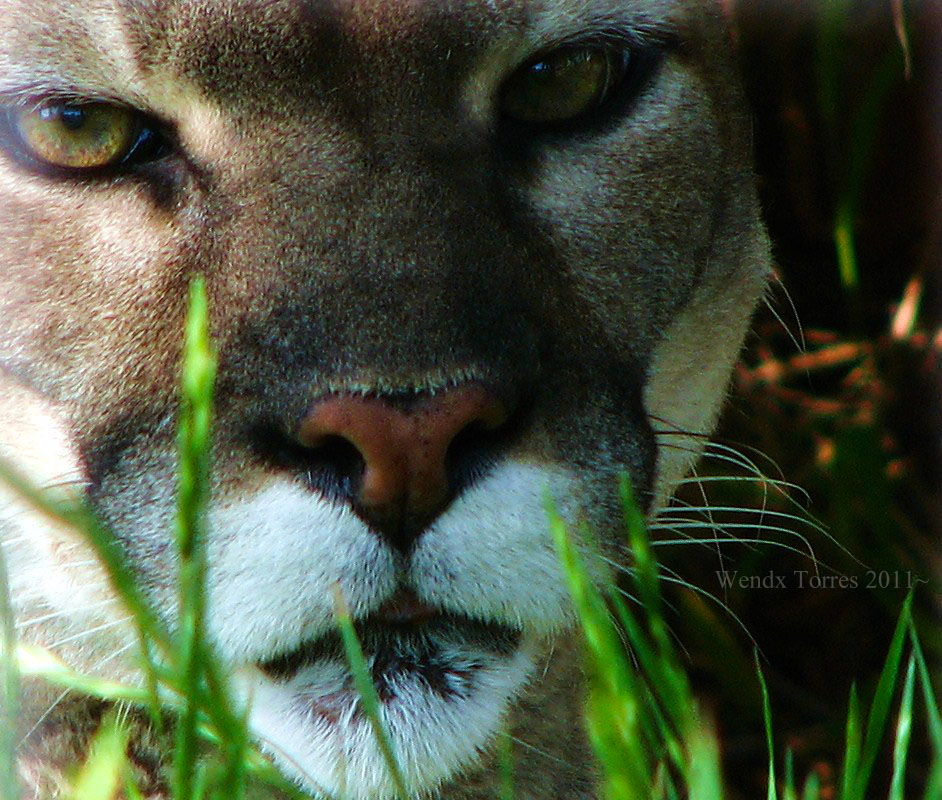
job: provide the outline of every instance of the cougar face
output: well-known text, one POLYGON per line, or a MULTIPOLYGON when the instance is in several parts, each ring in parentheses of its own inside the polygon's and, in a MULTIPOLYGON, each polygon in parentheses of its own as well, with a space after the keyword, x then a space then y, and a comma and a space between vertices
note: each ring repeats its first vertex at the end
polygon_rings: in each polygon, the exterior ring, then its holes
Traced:
MULTIPOLYGON (((583 522, 599 540, 583 548, 600 576, 608 559, 624 565, 615 485, 626 470, 650 515, 665 501, 711 431, 731 367, 770 265, 752 183, 748 129, 721 14, 710 3, 669 0, 468 0, 464 2, 355 0, 0 0, 0 451, 38 481, 84 496, 113 530, 145 594, 172 629, 176 621, 175 426, 183 320, 191 277, 205 275, 219 361, 209 530, 208 629, 260 742, 301 785, 358 798, 391 798, 394 789, 357 701, 333 625, 337 589, 354 615, 394 747, 413 792, 468 780, 510 714, 566 747, 579 725, 525 700, 561 671, 573 618, 545 518, 550 495, 577 534, 583 522)), ((0 521, 22 635, 88 671, 133 680, 132 631, 103 574, 76 536, 9 499, 0 521)), ((52 705, 41 688, 28 686, 23 708, 26 730, 52 705)), ((51 713, 31 737, 49 736, 51 713)))

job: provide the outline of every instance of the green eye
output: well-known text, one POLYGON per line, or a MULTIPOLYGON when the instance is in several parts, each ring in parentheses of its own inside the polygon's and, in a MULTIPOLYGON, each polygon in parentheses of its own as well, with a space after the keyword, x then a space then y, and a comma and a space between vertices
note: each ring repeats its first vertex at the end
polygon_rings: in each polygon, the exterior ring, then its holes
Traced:
POLYGON ((35 160, 54 167, 79 170, 107 167, 121 162, 132 150, 138 142, 142 128, 138 113, 125 107, 105 103, 93 102, 89 103, 49 103, 35 107, 14 109, 9 112, 13 129, 26 153, 35 160))
POLYGON ((628 66, 628 52, 601 47, 574 46, 561 48, 523 66, 510 76, 502 90, 500 108, 505 116, 518 121, 530 123, 552 123, 574 119, 602 105, 624 77, 628 66))

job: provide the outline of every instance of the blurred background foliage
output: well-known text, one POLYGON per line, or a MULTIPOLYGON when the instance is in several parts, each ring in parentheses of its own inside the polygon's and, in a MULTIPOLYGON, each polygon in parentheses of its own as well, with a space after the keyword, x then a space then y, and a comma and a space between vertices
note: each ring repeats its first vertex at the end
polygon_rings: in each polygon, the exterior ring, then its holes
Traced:
MULTIPOLYGON (((782 545, 661 546, 658 558, 701 589, 673 592, 675 631, 720 728, 727 776, 736 797, 765 797, 767 768, 751 649, 758 645, 768 680, 779 747, 794 749, 797 776, 816 771, 826 792, 838 779, 850 687, 855 680, 863 697, 872 691, 900 608, 911 585, 917 585, 913 612, 937 678, 942 678, 942 4, 942 0, 736 0, 728 3, 753 112, 759 183, 781 285, 773 289, 735 374, 731 402, 717 439, 751 458, 767 476, 797 485, 787 497, 758 481, 721 481, 687 486, 681 502, 703 507, 705 493, 714 506, 751 506, 791 514, 804 508, 834 537, 792 519, 784 526, 803 534, 809 544, 765 528, 749 530, 757 514, 725 512, 710 515, 733 536, 778 541, 782 545), (717 571, 746 576, 781 575, 767 587, 721 587, 717 571), (810 575, 850 579, 811 588, 810 575), (742 631, 730 624, 730 611, 742 621, 742 631)), ((722 457, 705 459, 701 476, 729 474, 722 457)), ((910 790, 920 795, 925 776, 915 758, 910 790)), ((886 797, 887 763, 872 795, 886 797)), ((765 517, 766 525, 781 525, 781 518, 765 517)))

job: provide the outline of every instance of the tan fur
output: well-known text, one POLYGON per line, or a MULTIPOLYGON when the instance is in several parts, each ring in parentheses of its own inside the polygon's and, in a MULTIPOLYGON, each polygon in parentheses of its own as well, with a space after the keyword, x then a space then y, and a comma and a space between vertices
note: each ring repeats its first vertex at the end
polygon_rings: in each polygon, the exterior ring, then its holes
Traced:
MULTIPOLYGON (((534 800, 593 797, 593 772, 580 722, 579 648, 541 507, 548 486, 570 522, 589 522, 608 558, 628 561, 619 539, 616 476, 629 471, 650 515, 665 503, 713 429, 731 368, 770 267, 753 185, 748 124, 721 14, 711 3, 688 0, 535 0, 530 1, 244 0, 0 0, 0 108, 60 96, 125 104, 162 121, 173 144, 167 157, 123 174, 77 179, 24 167, 0 137, 0 452, 41 484, 86 497, 114 531, 148 598, 171 628, 176 615, 174 547, 176 385, 187 286, 194 274, 205 274, 220 361, 210 541, 209 632, 241 686, 268 685, 256 665, 321 635, 330 623, 329 587, 339 582, 358 617, 371 613, 401 580, 429 604, 478 619, 518 626, 526 633, 530 683, 480 712, 481 742, 416 789, 459 800, 496 796, 492 718, 508 721, 517 739, 517 796, 534 800), (305 488, 304 475, 264 456, 256 437, 290 436, 317 398, 346 393, 431 396, 469 382, 493 387, 515 407, 518 428, 487 479, 457 497, 403 561, 350 514, 305 488), (518 66, 558 45, 620 36, 662 55, 637 97, 605 125, 556 137, 506 135, 495 109, 501 85, 518 66)), ((22 639, 48 647, 79 670, 135 682, 133 636, 100 568, 77 535, 31 512, 5 491, 0 526, 22 639)), ((22 698, 20 767, 28 797, 55 796, 101 715, 100 706, 29 683, 22 698)), ((134 739, 135 764, 150 800, 162 797, 164 746, 142 722, 134 739)), ((388 790, 352 787, 353 799, 388 797, 388 790)))

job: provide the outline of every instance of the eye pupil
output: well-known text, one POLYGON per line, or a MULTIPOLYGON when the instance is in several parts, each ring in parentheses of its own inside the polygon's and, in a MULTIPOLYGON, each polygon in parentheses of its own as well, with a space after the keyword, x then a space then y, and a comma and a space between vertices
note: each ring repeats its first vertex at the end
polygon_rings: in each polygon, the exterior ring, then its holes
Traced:
POLYGON ((86 114, 83 109, 73 106, 65 106, 57 109, 58 115, 62 123, 68 130, 73 131, 79 130, 86 122, 86 114))
POLYGON ((78 131, 87 121, 87 117, 86 112, 82 108, 75 106, 53 105, 38 109, 38 118, 45 123, 52 124, 59 123, 70 131, 78 131))

